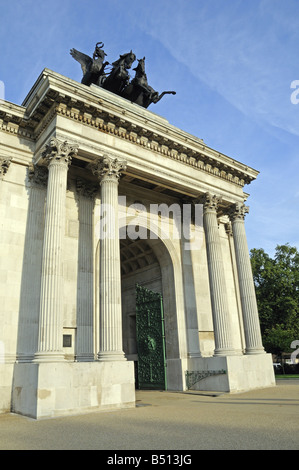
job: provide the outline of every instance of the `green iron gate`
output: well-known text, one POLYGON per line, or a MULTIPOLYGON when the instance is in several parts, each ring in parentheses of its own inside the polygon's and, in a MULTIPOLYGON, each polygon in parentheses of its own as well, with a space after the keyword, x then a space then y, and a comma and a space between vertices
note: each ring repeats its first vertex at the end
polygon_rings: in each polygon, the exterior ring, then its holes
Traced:
POLYGON ((163 304, 162 295, 145 288, 137 284, 136 287, 136 318, 137 340, 138 362, 138 389, 152 389, 167 390, 166 371, 165 340, 164 327, 163 304))

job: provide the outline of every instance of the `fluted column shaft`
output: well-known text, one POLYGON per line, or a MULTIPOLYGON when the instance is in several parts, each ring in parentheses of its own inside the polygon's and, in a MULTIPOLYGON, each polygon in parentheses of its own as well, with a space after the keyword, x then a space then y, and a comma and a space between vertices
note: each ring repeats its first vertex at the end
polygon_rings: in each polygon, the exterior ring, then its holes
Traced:
POLYGON ((66 190, 68 166, 71 160, 72 155, 77 152, 77 148, 66 143, 53 138, 48 146, 47 146, 43 156, 49 165, 49 170, 46 203, 42 263, 40 308, 38 350, 35 355, 35 361, 59 361, 64 359, 62 346, 63 318, 63 284, 62 261, 63 242, 65 227, 65 212, 66 190))
POLYGON ((259 318, 255 290, 252 271, 247 241, 244 221, 245 215, 250 209, 243 204, 234 204, 229 213, 232 225, 238 275, 240 293, 246 346, 246 354, 256 354, 265 353, 262 343, 262 341, 259 318))
POLYGON ((232 334, 229 313, 228 301, 226 289, 224 268, 223 264, 217 217, 217 210, 219 199, 215 196, 211 195, 207 193, 200 198, 198 202, 203 203, 203 219, 206 242, 207 255, 210 287, 210 291, 214 329, 215 345, 214 356, 221 356, 234 355, 238 352, 233 348, 232 334))
POLYGON ((81 180, 77 180, 77 190, 80 195, 78 203, 79 211, 79 235, 78 258, 77 306, 77 328, 76 357, 77 361, 94 361, 93 333, 93 307, 94 303, 93 292, 93 219, 94 198, 95 188, 89 184, 87 184, 81 180))
POLYGON ((121 275, 118 217, 118 180, 121 172, 125 167, 125 162, 105 156, 96 163, 91 170, 100 178, 101 192, 101 219, 100 242, 100 318, 99 345, 98 360, 104 361, 119 360, 125 360, 122 343, 122 320, 121 297, 121 275))

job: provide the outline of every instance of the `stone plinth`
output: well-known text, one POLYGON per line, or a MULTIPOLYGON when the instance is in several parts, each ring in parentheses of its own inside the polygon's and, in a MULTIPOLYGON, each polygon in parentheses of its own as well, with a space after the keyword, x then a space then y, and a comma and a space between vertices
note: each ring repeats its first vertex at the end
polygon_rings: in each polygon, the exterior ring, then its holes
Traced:
POLYGON ((135 407, 134 363, 127 361, 110 362, 68 362, 46 363, 15 363, 12 403, 12 411, 35 419, 106 410, 120 408, 135 407))
POLYGON ((233 393, 275 386, 275 379, 272 361, 272 354, 264 354, 255 355, 245 355, 221 357, 213 357, 199 358, 189 362, 189 372, 193 370, 195 374, 199 372, 207 372, 207 377, 195 383, 191 388, 195 390, 222 392, 229 392, 233 393), (226 373, 213 374, 221 371, 226 373))

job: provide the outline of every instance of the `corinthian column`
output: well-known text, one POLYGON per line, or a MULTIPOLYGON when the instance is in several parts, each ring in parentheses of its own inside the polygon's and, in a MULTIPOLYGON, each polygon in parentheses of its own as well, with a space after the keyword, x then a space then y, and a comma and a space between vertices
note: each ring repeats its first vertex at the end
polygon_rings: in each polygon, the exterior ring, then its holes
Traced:
POLYGON ((225 277, 217 219, 217 211, 219 200, 217 196, 207 193, 199 198, 198 202, 203 204, 203 219, 206 242, 210 289, 215 341, 215 347, 214 356, 220 356, 234 355, 238 353, 233 346, 227 295, 225 281, 225 277))
POLYGON ((38 349, 35 355, 35 361, 58 361, 64 359, 62 347, 63 309, 63 289, 62 256, 65 225, 65 210, 67 175, 68 169, 72 156, 77 153, 77 146, 60 141, 54 137, 47 146, 42 156, 48 164, 49 169, 45 213, 45 219, 43 249, 41 283, 39 328, 38 349))
POLYGON ((99 177, 101 188, 101 218, 100 241, 100 319, 99 323, 100 327, 99 335, 100 349, 98 353, 98 360, 102 361, 121 360, 125 360, 122 344, 122 320, 121 299, 120 254, 119 239, 118 216, 118 182, 121 172, 126 168, 126 162, 105 155, 92 165, 91 169, 95 175, 99 177))
POLYGON ((229 215, 232 225, 238 275, 240 293, 242 309, 246 347, 246 354, 256 354, 265 353, 262 342, 256 297, 252 271, 244 223, 245 215, 249 212, 249 208, 243 204, 237 203, 230 208, 229 215))

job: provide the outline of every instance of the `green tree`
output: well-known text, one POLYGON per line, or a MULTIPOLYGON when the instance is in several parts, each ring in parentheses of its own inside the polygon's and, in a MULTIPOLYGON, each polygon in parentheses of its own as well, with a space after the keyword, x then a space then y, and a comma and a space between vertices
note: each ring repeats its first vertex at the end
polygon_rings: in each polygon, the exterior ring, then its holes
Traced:
POLYGON ((276 354, 281 354, 281 348, 284 348, 284 352, 288 352, 292 341, 299 338, 299 253, 296 247, 291 247, 289 244, 277 245, 273 259, 262 249, 253 249, 250 253, 258 306, 264 346, 267 351, 276 354))
POLYGON ((264 337, 264 346, 266 351, 270 352, 276 356, 276 361, 281 363, 284 372, 283 353, 289 353, 293 351, 290 346, 294 338, 294 331, 290 329, 286 329, 283 325, 277 325, 267 330, 266 331, 264 337))

